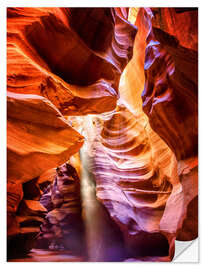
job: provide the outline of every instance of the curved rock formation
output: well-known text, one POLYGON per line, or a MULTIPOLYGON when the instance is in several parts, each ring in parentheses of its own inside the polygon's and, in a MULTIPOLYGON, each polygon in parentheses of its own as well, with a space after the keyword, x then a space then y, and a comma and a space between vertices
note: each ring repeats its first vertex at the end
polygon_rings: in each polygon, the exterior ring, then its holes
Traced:
POLYGON ((90 113, 99 113, 111 110, 115 107, 118 94, 118 87, 120 76, 125 66, 132 56, 132 50, 134 39, 136 32, 136 27, 131 24, 127 21, 127 10, 118 8, 114 9, 104 8, 8 8, 8 21, 7 25, 8 35, 7 49, 8 59, 8 90, 19 93, 34 94, 42 95, 46 97, 65 115, 78 115, 90 113))
MULTIPOLYGON (((182 195, 177 194, 169 200, 167 210, 174 217, 174 221, 178 219, 178 215, 172 214, 172 210, 176 205, 177 211, 184 221, 182 229, 179 228, 180 232, 176 238, 180 240, 191 240, 197 237, 198 232, 197 217, 198 172, 198 69, 198 8, 153 8, 152 11, 145 9, 145 17, 148 18, 148 31, 146 41, 145 64, 144 63, 145 77, 145 83, 144 90, 142 94, 143 104, 143 108, 149 119, 150 125, 169 146, 175 154, 178 161, 178 169, 180 176, 180 182, 182 186, 182 195), (181 202, 177 207, 177 196, 181 202)), ((167 222, 165 219, 165 226, 167 222)))
POLYGON ((45 171, 62 164, 69 159, 70 156, 77 152, 83 143, 83 137, 68 125, 66 120, 50 101, 40 96, 34 95, 26 95, 22 94, 8 93, 8 101, 7 105, 8 115, 7 133, 8 161, 8 179, 14 179, 17 181, 24 182, 39 176, 45 171))
POLYGON ((170 181, 175 175, 169 164, 164 164, 169 156, 175 160, 171 151, 167 147, 159 152, 161 162, 157 162, 153 152, 150 139, 149 134, 145 128, 145 122, 143 118, 135 116, 121 104, 108 120, 105 120, 101 128, 101 134, 97 134, 95 140, 92 144, 92 161, 93 159, 92 169, 95 175, 96 183, 97 197, 104 204, 113 220, 117 223, 123 233, 129 256, 172 256, 174 247, 173 245, 174 237, 168 239, 167 235, 161 230, 160 225, 166 204, 172 190, 172 185, 170 181))
POLYGON ((57 173, 54 182, 48 188, 45 192, 40 200, 41 203, 47 208, 48 212, 45 218, 45 220, 41 227, 41 231, 38 239, 38 243, 37 247, 42 248, 58 249, 62 249, 70 250, 75 253, 76 252, 85 253, 84 244, 84 232, 83 223, 81 215, 80 187, 80 180, 76 171, 74 167, 67 163, 66 163, 56 169, 57 173))
POLYGON ((106 116, 105 120, 93 118, 92 129, 90 129, 90 121, 87 121, 88 131, 84 136, 88 138, 87 143, 86 154, 91 156, 92 163, 90 170, 94 172, 96 183, 97 198, 104 204, 112 219, 116 222, 123 234, 127 251, 129 257, 133 257, 137 260, 168 261, 173 258, 174 250, 174 240, 191 240, 197 237, 198 224, 197 223, 197 161, 193 159, 183 162, 178 163, 174 155, 170 149, 161 139, 157 134, 153 132, 146 120, 146 116, 141 114, 137 116, 131 113, 124 105, 120 104, 117 108, 117 110, 106 116), (88 132, 96 135, 88 137, 88 132))
POLYGON ((44 171, 62 164, 73 154, 78 151, 83 143, 83 137, 68 125, 67 121, 50 101, 43 97, 35 95, 17 94, 8 92, 7 112, 7 171, 8 185, 7 190, 8 194, 7 199, 7 212, 8 220, 7 224, 8 242, 8 257, 27 253, 32 246, 39 231, 39 227, 43 220, 46 210, 39 202, 40 197, 42 194, 37 179, 44 171), (16 248, 20 245, 21 248, 16 248))
POLYGON ((25 256, 34 245, 39 231, 39 226, 43 222, 46 210, 39 202, 39 197, 41 196, 41 192, 39 187, 37 184, 37 179, 34 179, 23 184, 18 181, 13 182, 12 180, 8 180, 7 189, 7 235, 7 254, 8 258, 13 258, 21 256, 25 256))
POLYGON ((144 68, 146 81, 142 97, 143 99, 143 108, 146 114, 149 116, 150 124, 155 131, 163 138, 176 155, 178 160, 189 158, 197 155, 198 135, 198 87, 197 83, 198 79, 198 63, 197 59, 198 55, 197 50, 198 39, 197 30, 197 10, 188 11, 180 13, 174 9, 155 9, 153 12, 158 15, 148 14, 149 27, 148 31, 145 63, 144 68))
MULTIPOLYGON (((154 42, 150 41, 153 17, 151 9, 139 9, 135 23, 138 28, 134 46, 134 56, 124 71, 119 85, 120 99, 117 109, 99 119, 93 119, 92 130, 88 126, 88 130, 84 135, 88 140, 89 148, 87 152, 91 153, 93 164, 92 169, 96 177, 97 196, 107 208, 113 220, 118 224, 124 235, 130 256, 134 256, 139 259, 146 256, 150 261, 150 256, 156 257, 156 261, 171 260, 174 252, 174 240, 191 240, 197 237, 197 192, 197 159, 193 157, 187 160, 183 151, 187 152, 190 147, 195 154, 196 144, 195 140, 190 140, 186 132, 184 141, 177 146, 172 147, 172 142, 177 143, 184 131, 182 127, 179 139, 175 140, 168 125, 169 121, 160 123, 157 129, 154 125, 161 119, 162 111, 157 109, 156 119, 152 119, 151 113, 148 119, 141 109, 143 105, 144 111, 148 113, 149 104, 155 107, 159 104, 171 103, 177 111, 170 115, 168 110, 165 115, 174 125, 174 120, 178 121, 178 114, 182 109, 174 104, 178 99, 172 98, 167 91, 159 95, 155 95, 159 88, 155 85, 151 96, 146 96, 146 89, 151 82, 147 76, 148 61, 153 50, 157 53, 156 62, 163 54, 159 51, 159 47, 166 46, 163 40, 154 42), (169 137, 171 143, 163 136, 162 131, 169 137), (142 105, 141 94, 143 90, 142 97, 144 102, 142 105), (178 161, 180 157, 185 160, 178 161), (149 99, 154 98, 153 102, 149 99), (152 131, 151 126, 156 132, 152 131)), ((162 85, 162 79, 168 78, 167 73, 174 72, 160 61, 159 67, 155 66, 151 80, 155 80, 162 85)), ((191 110, 186 108, 185 116, 190 114, 192 119, 197 119, 197 104, 193 98, 195 106, 190 105, 191 110)), ((181 88, 184 84, 184 80, 178 83, 181 88)), ((181 95, 186 98, 184 90, 181 95)), ((175 87, 170 89, 176 93, 175 87)), ((190 126, 189 135, 193 131, 190 126)), ((163 58, 169 61, 165 54, 163 58)), ((194 66, 198 61, 194 59, 194 66)), ((91 119, 87 125, 91 125, 91 119)))
MULTIPOLYGON (((22 235, 18 235, 20 226, 39 222, 30 218, 36 209, 36 215, 42 210, 39 201, 41 195, 40 188, 44 189, 47 184, 42 178, 37 184, 37 178, 46 171, 62 164, 68 160, 83 145, 83 138, 73 129, 69 125, 63 115, 81 115, 91 113, 99 113, 111 110, 115 107, 118 94, 118 86, 121 73, 131 57, 133 44, 136 31, 136 27, 127 21, 128 10, 124 8, 89 8, 76 9, 72 8, 7 8, 7 63, 8 115, 8 194, 8 234, 14 238, 9 245, 11 250, 15 249, 15 241, 22 239, 22 235), (21 217, 23 210, 28 217, 21 217), (22 193, 22 182, 26 192, 22 193), (20 210, 17 206, 21 200, 20 210), (15 218, 16 212, 20 216, 15 218), (13 185, 17 187, 15 191, 13 185)), ((26 246, 24 250, 22 244, 22 253, 30 248, 29 237, 24 240, 26 246)), ((38 231, 38 225, 32 232, 38 231)))
MULTIPOLYGON (((107 217, 108 222, 95 222, 98 232, 102 224, 111 224, 112 228, 103 235, 119 232, 118 238, 102 241, 109 244, 112 255, 107 258, 130 261, 170 261, 173 257, 175 239, 186 241, 194 239, 198 236, 197 204, 198 200, 198 166, 197 149, 198 124, 197 79, 198 75, 197 58, 198 41, 197 34, 197 10, 189 8, 130 8, 130 12, 127 8, 8 8, 7 72, 8 78, 8 188, 7 204, 8 220, 8 249, 11 255, 25 254, 32 248, 38 234, 38 247, 65 249, 80 253, 83 248, 83 218, 91 218, 89 214, 81 215, 80 191, 81 166, 78 153, 85 137, 82 154, 88 174, 94 173, 96 184, 96 196, 103 206, 107 209, 97 213, 107 217), (114 248, 118 242, 121 248, 114 248), (70 160, 70 164, 64 163, 70 160)), ((86 196, 94 196, 94 188, 86 196)), ((90 199, 86 209, 92 205, 90 199)), ((84 185, 83 193, 88 185, 84 185)))

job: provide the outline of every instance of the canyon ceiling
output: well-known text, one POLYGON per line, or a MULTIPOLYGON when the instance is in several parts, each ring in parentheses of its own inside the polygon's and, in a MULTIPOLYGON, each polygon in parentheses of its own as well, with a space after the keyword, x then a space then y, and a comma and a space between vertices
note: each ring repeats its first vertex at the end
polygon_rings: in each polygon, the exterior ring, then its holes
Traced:
POLYGON ((25 8, 11 7, 7 9, 7 240, 7 254, 9 260, 24 257, 32 250, 59 250, 79 255, 81 261, 172 261, 175 250, 175 240, 188 241, 198 237, 198 9, 194 8, 25 8), (100 245, 100 253, 95 254, 100 245))

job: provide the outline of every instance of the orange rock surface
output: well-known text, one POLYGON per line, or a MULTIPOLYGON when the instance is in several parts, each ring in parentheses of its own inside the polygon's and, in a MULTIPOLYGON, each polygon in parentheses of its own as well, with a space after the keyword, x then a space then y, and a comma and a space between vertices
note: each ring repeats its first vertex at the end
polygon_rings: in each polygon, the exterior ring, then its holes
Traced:
POLYGON ((40 203, 39 200, 43 193, 40 189, 40 183, 43 188, 43 178, 37 184, 36 179, 47 170, 62 164, 72 155, 79 150, 83 143, 83 137, 68 125, 67 121, 52 103, 44 97, 38 95, 24 94, 19 94, 8 92, 7 97, 7 167, 7 177, 8 185, 7 190, 8 194, 7 199, 8 256, 19 256, 19 253, 25 254, 33 247, 36 237, 39 232, 39 227, 42 222, 46 211, 40 203), (19 244, 21 248, 16 248, 19 244), (38 217, 42 217, 39 221, 38 217))
MULTIPOLYGON (((84 176, 89 178, 88 183, 96 188, 96 198, 105 210, 97 213, 106 215, 119 235, 122 246, 122 260, 126 257, 125 261, 171 261, 174 254, 175 240, 187 241, 195 239, 198 235, 198 63, 198 10, 193 8, 8 8, 7 25, 7 83, 8 87, 7 100, 8 122, 7 126, 8 168, 7 206, 8 220, 8 249, 16 254, 15 246, 22 244, 22 253, 26 254, 33 246, 41 223, 40 241, 49 245, 76 250, 84 235, 81 223, 89 224, 88 214, 81 215, 81 209, 90 202, 84 201, 93 195, 94 188, 88 193, 82 188, 83 206, 80 201, 80 182, 84 176), (65 163, 69 160, 74 167, 65 163), (83 144, 81 158, 79 152, 83 144)), ((117 257, 112 251, 112 259, 117 257)), ((105 226, 108 232, 108 221, 105 226)))
POLYGON ((197 9, 186 11, 181 13, 175 9, 157 9, 161 15, 161 19, 152 13, 148 12, 148 20, 149 24, 146 44, 145 61, 144 67, 145 73, 145 84, 143 94, 142 92, 143 108, 144 112, 148 115, 150 124, 154 131, 158 133, 174 152, 178 160, 185 159, 197 156, 198 140, 198 61, 197 43, 198 41, 197 28, 197 9), (173 23, 170 23, 172 19, 173 23))
POLYGON ((68 160, 70 156, 79 150, 83 143, 83 137, 68 125, 66 121, 61 114, 50 101, 40 96, 35 95, 31 95, 8 93, 8 101, 7 105, 8 113, 7 136, 8 152, 8 179, 15 179, 18 181, 24 182, 32 179, 40 175, 45 171, 61 164, 68 160))
MULTIPOLYGON (((154 256, 154 260, 172 260, 174 252, 174 240, 191 240, 196 238, 198 229, 197 222, 197 199, 198 189, 197 168, 198 160, 193 155, 196 150, 196 139, 189 141, 192 132, 196 133, 195 127, 185 132, 181 125, 177 128, 180 132, 176 131, 177 139, 173 138, 179 115, 182 118, 184 110, 175 105, 176 88, 171 86, 162 96, 155 93, 160 89, 155 85, 152 93, 148 91, 151 80, 158 83, 162 84, 161 79, 167 78, 171 68, 166 66, 161 61, 162 53, 157 50, 161 47, 164 40, 149 42, 152 29, 153 15, 152 10, 142 8, 136 15, 136 20, 131 12, 131 17, 138 29, 134 44, 134 52, 133 57, 122 74, 119 87, 120 97, 116 110, 102 116, 86 120, 86 131, 83 135, 87 138, 87 152, 91 157, 92 163, 91 167, 95 177, 98 199, 104 204, 112 218, 118 225, 123 233, 130 255, 141 258, 141 257, 154 256), (152 54, 151 45, 154 51, 155 59, 161 65, 157 66, 152 63, 154 69, 153 76, 148 77, 147 68, 148 54, 152 54), (163 110, 157 106, 172 106, 174 110, 171 115, 166 110, 164 116, 161 118, 163 110), (184 141, 177 143, 184 133, 184 141), (148 114, 147 106, 152 106, 148 114), (167 94, 174 92, 174 97, 167 94), (161 124, 156 125, 160 118, 161 124), (184 159, 190 154, 190 159, 184 159), (147 114, 143 113, 142 106, 147 114), (152 109, 156 112, 152 115, 152 109)), ((184 124, 189 125, 192 118, 195 124, 197 103, 192 99, 183 105, 187 112, 184 116, 192 109, 191 114, 184 124)), ((186 88, 186 91, 191 91, 191 95, 195 98, 195 84, 193 89, 186 88)), ((180 87, 186 87, 184 79, 179 81, 180 87)), ((179 96, 186 97, 183 89, 179 96)), ((179 69, 178 63, 174 68, 179 69)), ((198 65, 195 59, 193 64, 198 65)))
POLYGON ((127 13, 125 9, 95 8, 27 8, 8 8, 8 16, 7 25, 8 37, 7 42, 8 86, 8 90, 19 93, 30 94, 36 94, 45 96, 65 115, 78 115, 90 113, 99 113, 113 109, 115 107, 118 94, 118 85, 121 73, 127 63, 132 56, 132 51, 133 43, 137 28, 127 22, 127 13))

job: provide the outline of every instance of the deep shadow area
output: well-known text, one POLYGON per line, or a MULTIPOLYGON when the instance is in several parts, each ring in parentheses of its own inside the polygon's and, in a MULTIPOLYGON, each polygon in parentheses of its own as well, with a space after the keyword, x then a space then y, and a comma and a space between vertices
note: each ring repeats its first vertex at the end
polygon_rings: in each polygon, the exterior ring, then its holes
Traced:
POLYGON ((169 254, 169 244, 167 239, 160 233, 154 233, 140 232, 133 237, 131 243, 133 244, 129 246, 128 250, 129 254, 133 257, 141 257, 152 256, 156 257, 168 256, 169 254))

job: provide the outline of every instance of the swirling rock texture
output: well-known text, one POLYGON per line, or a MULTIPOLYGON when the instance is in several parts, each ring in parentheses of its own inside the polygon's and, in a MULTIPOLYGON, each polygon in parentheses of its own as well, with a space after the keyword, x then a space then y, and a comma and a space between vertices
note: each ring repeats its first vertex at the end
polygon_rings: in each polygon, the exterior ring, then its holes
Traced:
POLYGON ((148 115, 151 126, 169 146, 175 154, 178 161, 178 172, 184 196, 181 195, 182 205, 177 206, 177 194, 172 194, 171 198, 168 203, 167 210, 171 212, 176 203, 176 209, 184 209, 183 213, 183 226, 177 235, 177 239, 182 240, 191 240, 197 237, 198 231, 197 219, 198 169, 198 159, 197 155, 198 149, 198 54, 198 12, 197 8, 154 8, 147 16, 151 17, 146 43, 145 62, 144 67, 146 80, 142 96, 144 112, 148 115))
POLYGON ((51 102, 45 98, 37 95, 19 94, 8 92, 7 97, 7 108, 8 112, 7 117, 8 121, 7 126, 8 160, 8 179, 19 179, 19 181, 24 182, 37 177, 45 171, 65 162, 72 155, 79 150, 83 143, 83 137, 68 125, 67 121, 51 102))
POLYGON ((75 253, 84 253, 84 227, 81 215, 80 185, 80 180, 76 171, 75 168, 68 163, 66 163, 56 169, 57 173, 54 181, 46 190, 40 200, 41 204, 46 208, 48 212, 45 218, 45 222, 41 226, 41 230, 40 234, 38 238, 38 247, 44 248, 59 249, 64 250, 62 249, 70 250, 75 253))
MULTIPOLYGON (((184 71, 183 67, 173 63, 173 58, 184 57, 179 54, 179 46, 173 49, 173 56, 161 47, 174 45, 167 40, 168 34, 163 35, 162 41, 152 40, 152 26, 154 16, 151 9, 139 9, 135 23, 138 29, 135 41, 133 58, 128 65, 122 75, 119 88, 120 96, 120 104, 114 112, 104 117, 96 130, 97 136, 92 139, 91 147, 93 164, 92 169, 95 175, 98 199, 102 201, 115 221, 123 232, 130 256, 134 257, 138 260, 167 261, 173 259, 174 249, 174 240, 191 240, 196 238, 198 233, 197 214, 197 195, 198 191, 197 166, 197 159, 194 155, 198 141, 193 135, 197 133, 197 80, 192 89, 185 81, 189 83, 192 76, 193 69, 187 69, 190 63, 189 59, 184 71), (174 72, 182 72, 183 80, 174 79, 175 84, 168 87, 167 83, 174 72), (182 109, 182 103, 177 106, 178 95, 185 101, 182 109), (183 132, 188 124, 189 131, 183 132), (182 154, 190 151, 190 156, 182 154), (141 107, 149 117, 148 119, 143 112, 141 107), (174 87, 179 84, 179 91, 174 87), (182 135, 184 135, 184 140, 180 139, 182 135), (160 88, 165 91, 160 93, 160 88), (159 66, 154 65, 158 62, 159 66), (187 99, 191 96, 192 100, 187 99)), ((193 11, 186 11, 185 17, 195 16, 193 11)), ((197 69, 197 58, 192 62, 194 66, 194 77, 197 69)), ((172 9, 177 17, 179 12, 172 9)), ((192 19, 188 18, 188 22, 192 23, 192 19)))
POLYGON ((152 127, 167 143, 174 152, 178 160, 190 158, 197 155, 197 138, 198 134, 197 129, 198 124, 197 101, 198 91, 197 82, 198 78, 197 53, 198 36, 197 33, 197 10, 180 11, 175 9, 166 9, 156 9, 153 11, 156 15, 152 17, 152 21, 150 25, 147 40, 146 56, 144 65, 146 81, 143 93, 143 109, 148 116, 152 127), (164 125, 165 129, 161 128, 164 125))
POLYGON ((132 25, 126 20, 127 13, 126 9, 93 8, 8 8, 8 41, 7 45, 8 61, 8 90, 19 93, 34 94, 42 95, 46 97, 65 115, 78 115, 90 113, 99 113, 111 110, 115 107, 118 94, 118 86, 121 73, 127 63, 132 56, 132 50, 134 39, 136 32, 136 27, 132 25))
POLYGON ((124 240, 126 252, 126 261, 169 261, 173 259, 175 239, 186 241, 194 239, 198 236, 197 205, 198 184, 197 131, 198 106, 197 99, 197 9, 186 8, 8 8, 7 26, 8 36, 7 43, 8 107, 8 194, 7 198, 8 228, 8 254, 18 256, 16 247, 21 247, 20 252, 26 254, 36 243, 36 236, 39 235, 38 246, 54 248, 59 247, 79 252, 79 245, 84 249, 84 236, 80 197, 80 163, 78 157, 74 157, 85 141, 83 152, 90 161, 89 170, 94 174, 97 198, 105 207, 109 216, 124 240), (65 163, 74 158, 77 162, 65 163))
POLYGON ((127 21, 127 9, 121 8, 91 8, 87 9, 61 8, 8 8, 7 19, 7 62, 8 116, 8 235, 8 252, 11 256, 18 251, 25 253, 31 248, 30 235, 24 235, 28 231, 35 234, 31 236, 32 240, 39 230, 39 225, 42 220, 36 217, 45 215, 45 210, 39 202, 39 198, 50 179, 49 175, 54 173, 49 171, 46 177, 46 172, 68 160, 70 156, 77 152, 83 143, 83 137, 68 125, 68 119, 63 115, 81 115, 89 113, 99 113, 111 110, 115 107, 118 94, 118 86, 121 73, 131 57, 136 28, 127 21), (23 230, 19 228, 29 225, 35 222, 35 229, 23 230), (20 241, 22 249, 17 250, 20 241), (27 189, 23 193, 23 186, 27 189))
POLYGON ((104 121, 100 128, 101 132, 95 138, 91 145, 92 165, 92 170, 95 175, 97 195, 98 199, 103 203, 108 210, 112 218, 120 228, 123 233, 128 254, 131 257, 140 257, 151 256, 158 257, 165 256, 165 260, 169 260, 168 255, 172 256, 174 251, 174 236, 169 235, 160 229, 161 220, 163 216, 166 203, 170 196, 172 189, 171 178, 176 176, 172 169, 176 159, 168 147, 159 146, 156 137, 150 137, 146 125, 145 117, 133 115, 124 105, 120 104, 112 115, 109 116, 109 119, 104 121), (158 145, 158 153, 153 152, 154 144, 158 145))
POLYGON ((68 125, 65 119, 52 103, 45 98, 37 95, 23 94, 19 94, 8 92, 7 97, 7 107, 8 111, 7 118, 7 159, 8 171, 7 175, 8 179, 7 200, 8 224, 8 256, 15 256, 19 253, 24 254, 32 247, 33 240, 39 231, 39 226, 43 221, 42 217, 44 217, 46 210, 39 202, 40 197, 42 194, 36 180, 43 172, 47 170, 63 163, 83 145, 83 137, 68 125))

